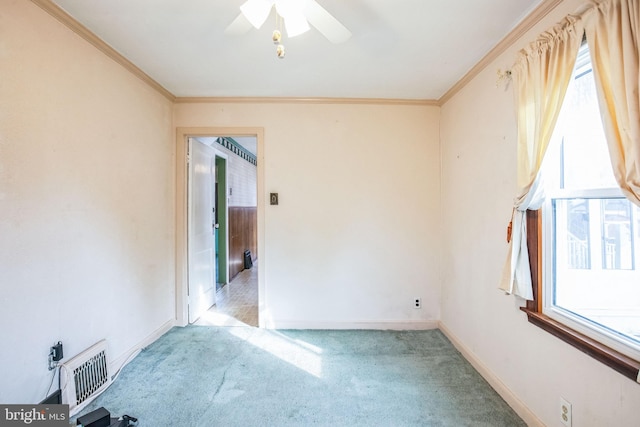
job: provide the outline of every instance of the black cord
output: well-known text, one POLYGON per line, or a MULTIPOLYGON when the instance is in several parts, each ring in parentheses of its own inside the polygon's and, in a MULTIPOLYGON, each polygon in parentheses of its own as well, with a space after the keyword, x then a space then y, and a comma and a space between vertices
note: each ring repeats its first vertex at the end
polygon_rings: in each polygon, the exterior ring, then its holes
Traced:
POLYGON ((62 394, 61 381, 61 369, 59 365, 58 366, 58 389, 60 393, 58 403, 62 403, 62 397, 61 392, 62 394))
POLYGON ((127 415, 123 415, 122 418, 122 420, 127 422, 126 426, 136 426, 138 421, 137 418, 127 415))

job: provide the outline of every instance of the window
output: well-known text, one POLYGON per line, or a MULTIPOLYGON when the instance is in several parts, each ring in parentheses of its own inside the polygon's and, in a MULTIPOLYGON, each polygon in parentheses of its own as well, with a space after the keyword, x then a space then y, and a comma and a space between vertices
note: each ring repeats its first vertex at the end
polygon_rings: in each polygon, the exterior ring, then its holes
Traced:
POLYGON ((640 360, 640 209, 624 197, 614 178, 601 120, 587 43, 580 50, 570 85, 564 100, 558 123, 544 159, 541 171, 547 197, 540 216, 532 212, 528 221, 529 230, 530 258, 533 273, 535 302, 528 304, 529 319, 568 342, 606 363, 635 380, 640 360))

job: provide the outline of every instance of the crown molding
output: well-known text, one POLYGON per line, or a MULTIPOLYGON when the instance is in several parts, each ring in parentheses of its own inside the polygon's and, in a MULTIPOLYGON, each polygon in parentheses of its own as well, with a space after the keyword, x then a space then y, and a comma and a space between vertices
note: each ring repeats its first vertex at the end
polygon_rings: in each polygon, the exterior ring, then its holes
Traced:
POLYGON ((154 89, 170 101, 174 101, 176 97, 143 71, 76 20, 61 8, 50 0, 31 0, 33 3, 41 8, 92 45, 154 89))
POLYGON ((238 103, 323 104, 405 105, 422 106, 442 106, 464 87, 493 61, 564 0, 545 0, 529 14, 506 36, 443 95, 438 99, 402 99, 380 98, 328 98, 320 97, 316 98, 290 97, 177 97, 162 86, 125 57, 106 43, 71 16, 51 0, 30 0, 106 55, 174 103, 238 103))
POLYGON ((175 97, 174 103, 239 103, 290 104, 359 104, 382 105, 402 105, 425 106, 439 106, 438 100, 422 99, 398 99, 376 98, 309 98, 287 97, 175 97))
POLYGON ((490 51, 440 98, 438 99, 437 104, 441 106, 448 101, 500 55, 503 53, 521 37, 535 25, 543 19, 546 15, 564 0, 546 0, 540 4, 530 13, 508 34, 490 51))

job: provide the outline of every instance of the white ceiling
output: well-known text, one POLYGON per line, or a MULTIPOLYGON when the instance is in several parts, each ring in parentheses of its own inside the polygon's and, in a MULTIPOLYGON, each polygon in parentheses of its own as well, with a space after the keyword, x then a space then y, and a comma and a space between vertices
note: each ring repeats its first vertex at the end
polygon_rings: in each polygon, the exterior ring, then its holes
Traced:
POLYGON ((260 30, 253 29, 241 36, 226 36, 223 31, 238 15, 240 6, 246 0, 52 0, 173 94, 180 97, 313 97, 416 99, 439 99, 530 12, 543 0, 316 0, 352 32, 353 36, 343 44, 332 44, 315 29, 292 39, 284 38, 286 59, 277 59, 271 37, 276 18, 271 16, 260 30))

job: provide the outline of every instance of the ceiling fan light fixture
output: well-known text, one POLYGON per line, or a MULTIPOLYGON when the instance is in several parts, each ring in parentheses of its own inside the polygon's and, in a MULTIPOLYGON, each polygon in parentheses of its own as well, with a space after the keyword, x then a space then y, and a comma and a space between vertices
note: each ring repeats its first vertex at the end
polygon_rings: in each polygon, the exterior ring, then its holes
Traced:
POLYGON ((238 35, 246 33, 253 27, 259 30, 271 14, 271 10, 275 8, 276 29, 272 34, 272 41, 277 47, 277 54, 279 58, 284 58, 284 47, 281 43, 283 34, 283 25, 289 37, 294 37, 310 30, 311 25, 332 43, 343 43, 351 37, 351 32, 326 10, 314 0, 246 0, 240 7, 241 12, 236 18, 225 30, 226 35, 238 35))
POLYGON ((280 31, 276 29, 276 30, 273 31, 272 38, 273 43, 277 45, 278 44, 280 43, 281 39, 282 36, 280 31))
POLYGON ((247 0, 240 8, 241 12, 250 23, 258 30, 264 23, 268 17, 271 11, 273 4, 273 0, 247 0))

